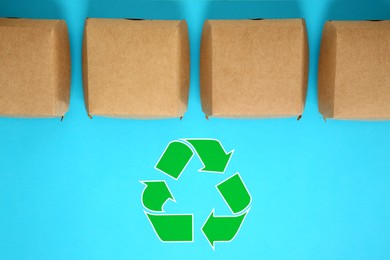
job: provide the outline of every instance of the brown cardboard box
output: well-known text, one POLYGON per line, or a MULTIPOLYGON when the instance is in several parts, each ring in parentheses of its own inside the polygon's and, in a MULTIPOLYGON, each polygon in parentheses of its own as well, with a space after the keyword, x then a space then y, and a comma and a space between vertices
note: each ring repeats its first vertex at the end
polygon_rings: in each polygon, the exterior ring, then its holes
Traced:
POLYGON ((319 110, 325 118, 348 119, 390 119, 390 21, 332 21, 326 23, 323 32, 319 64, 318 87, 319 110))
POLYGON ((308 71, 308 48, 306 27, 303 19, 293 19, 291 20, 210 20, 205 22, 203 30, 201 49, 201 95, 203 112, 208 116, 221 117, 237 117, 250 118, 299 116, 303 113, 306 96, 308 71))
POLYGON ((91 116, 96 115, 103 116, 129 118, 159 118, 182 117, 187 109, 189 86, 189 47, 187 25, 186 21, 173 21, 114 19, 87 19, 85 27, 83 54, 83 69, 84 93, 87 112, 91 116))
POLYGON ((0 115, 14 117, 52 117, 63 116, 68 111, 70 91, 70 54, 67 27, 65 21, 53 20, 14 19, 0 18, 0 115))

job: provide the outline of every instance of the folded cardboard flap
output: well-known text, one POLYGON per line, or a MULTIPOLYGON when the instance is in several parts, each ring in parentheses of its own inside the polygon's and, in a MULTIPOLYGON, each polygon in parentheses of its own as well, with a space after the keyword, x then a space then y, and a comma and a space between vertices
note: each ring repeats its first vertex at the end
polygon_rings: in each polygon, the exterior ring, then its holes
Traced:
POLYGON ((126 118, 159 118, 182 117, 187 109, 189 85, 189 46, 187 26, 186 21, 109 19, 87 19, 85 26, 83 49, 83 79, 85 103, 87 111, 90 116, 102 116, 126 118))
POLYGON ((390 119, 390 21, 385 21, 376 20, 372 21, 330 21, 325 24, 322 38, 319 63, 318 80, 318 90, 319 110, 324 118, 347 119, 376 120, 390 119))
POLYGON ((70 86, 70 55, 69 42, 67 28, 65 21, 59 20, 42 20, 26 19, 0 18, 0 115, 14 117, 62 117, 67 112, 69 104, 70 86))
POLYGON ((256 19, 252 20, 209 20, 204 23, 201 47, 201 93, 202 107, 206 116, 221 117, 233 117, 254 118, 299 116, 303 113, 306 96, 308 76, 308 47, 306 27, 303 19, 271 20, 256 19))

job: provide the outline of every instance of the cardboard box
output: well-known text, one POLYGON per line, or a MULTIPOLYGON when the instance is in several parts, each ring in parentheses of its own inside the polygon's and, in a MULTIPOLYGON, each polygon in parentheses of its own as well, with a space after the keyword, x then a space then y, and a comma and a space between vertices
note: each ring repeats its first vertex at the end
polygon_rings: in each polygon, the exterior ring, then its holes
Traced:
POLYGON ((320 54, 318 80, 318 88, 319 110, 325 118, 346 119, 371 119, 375 120, 386 119, 390 119, 390 21, 332 21, 326 23, 324 28, 320 54))
POLYGON ((58 117, 63 116, 68 111, 70 91, 70 53, 67 27, 65 21, 53 20, 13 19, 0 18, 0 115, 12 117, 58 117))
POLYGON ((201 95, 203 112, 208 116, 219 117, 234 117, 251 118, 299 116, 303 113, 306 96, 308 72, 308 46, 305 22, 301 19, 293 19, 291 20, 209 20, 204 23, 201 47, 201 95))
POLYGON ((114 19, 87 19, 85 27, 83 54, 83 69, 84 93, 87 112, 91 116, 97 115, 102 116, 128 118, 159 118, 182 117, 187 109, 189 86, 189 46, 187 25, 185 21, 173 21, 114 19))

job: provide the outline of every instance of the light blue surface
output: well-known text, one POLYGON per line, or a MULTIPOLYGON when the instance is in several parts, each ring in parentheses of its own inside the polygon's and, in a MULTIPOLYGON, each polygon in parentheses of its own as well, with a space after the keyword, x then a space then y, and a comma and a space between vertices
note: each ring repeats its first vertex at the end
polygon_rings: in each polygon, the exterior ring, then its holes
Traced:
POLYGON ((40 18, 66 18, 69 27, 72 57, 72 85, 70 110, 62 124, 58 119, 0 119, 0 259, 149 259, 168 258, 207 259, 211 258, 232 259, 390 259, 390 122, 323 121, 317 110, 316 83, 318 54, 322 28, 325 19, 390 19, 390 1, 330 1, 206 2, 202 1, 164 2, 142 2, 111 0, 40 0, 0 0, 0 16, 14 16, 40 18), (205 18, 259 18, 273 18, 304 17, 307 23, 310 43, 310 81, 306 108, 302 119, 242 120, 205 119, 201 111, 199 92, 199 47, 202 24, 205 18), (191 44, 191 84, 189 108, 183 120, 166 120, 146 121, 97 118, 89 120, 84 109, 81 80, 81 49, 83 25, 85 17, 132 17, 160 19, 188 19, 191 44), (195 158, 178 182, 168 179, 153 168, 168 142, 183 137, 206 137, 220 139, 227 151, 236 149, 225 176, 196 173, 202 164, 195 158), (169 213, 195 213, 195 244, 163 244, 155 236, 143 212, 140 197, 143 187, 138 181, 149 179, 166 179, 178 203, 167 202, 165 209, 169 213), (217 193, 214 185, 236 172, 240 172, 253 198, 252 207, 240 232, 234 241, 228 244, 217 244, 214 253, 199 229, 212 209, 216 208, 216 214, 229 214, 227 207, 217 193))

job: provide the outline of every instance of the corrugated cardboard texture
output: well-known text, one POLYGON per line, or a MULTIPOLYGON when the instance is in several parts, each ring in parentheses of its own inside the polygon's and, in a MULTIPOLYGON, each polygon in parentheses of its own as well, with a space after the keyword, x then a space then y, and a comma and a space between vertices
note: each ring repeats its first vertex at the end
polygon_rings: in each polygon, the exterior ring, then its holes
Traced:
POLYGON ((303 19, 293 19, 291 20, 209 20, 204 23, 201 47, 201 95, 203 112, 208 116, 221 117, 236 117, 251 118, 299 116, 303 113, 306 96, 308 71, 308 48, 306 27, 303 19))
POLYGON ((373 120, 390 119, 390 21, 332 21, 326 23, 323 32, 319 64, 318 87, 319 109, 324 118, 373 120))
POLYGON ((67 111, 69 106, 70 86, 70 53, 67 27, 65 21, 51 20, 12 19, 0 18, 0 115, 14 117, 52 117, 63 116, 67 111))
POLYGON ((189 46, 187 26, 186 21, 162 21, 115 19, 87 19, 85 27, 83 53, 83 73, 85 102, 87 111, 89 115, 129 118, 159 118, 182 117, 187 109, 189 86, 189 46))

